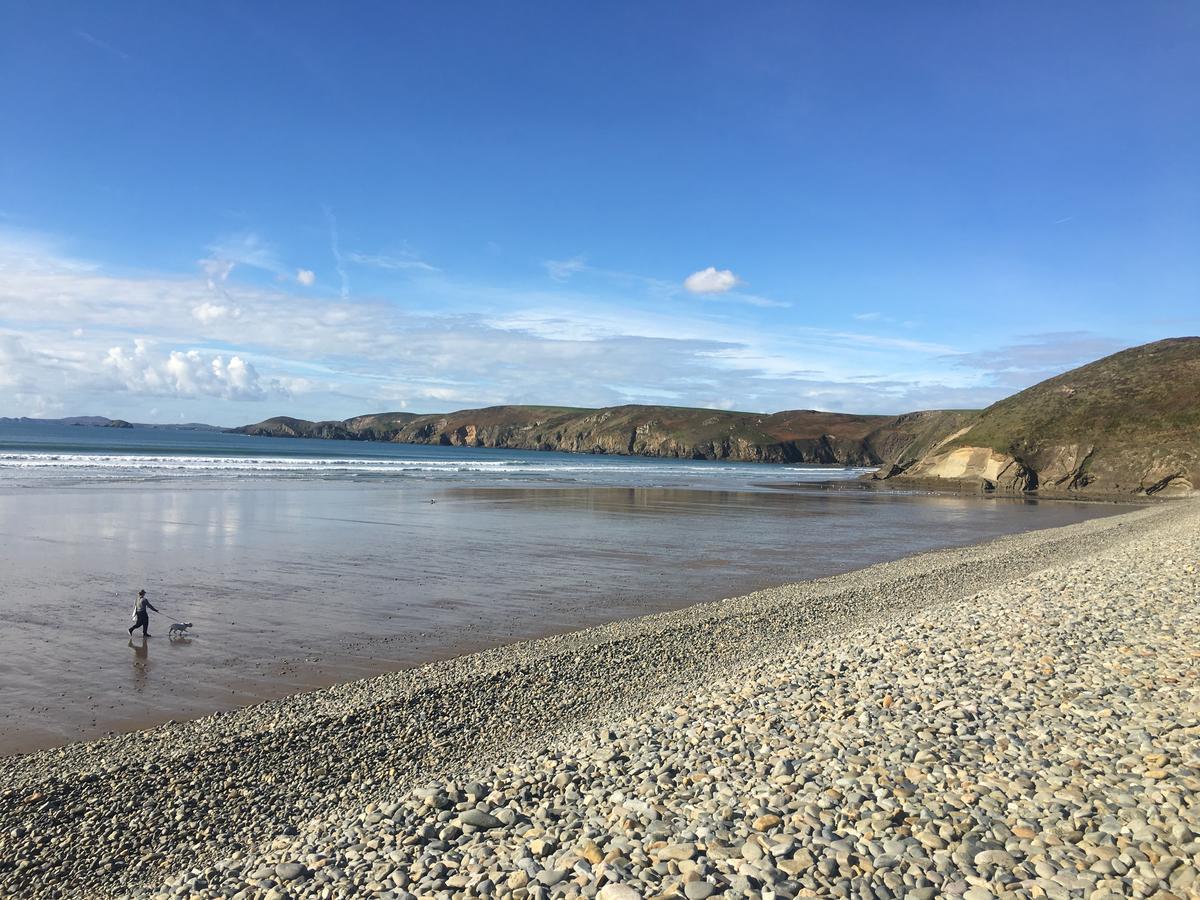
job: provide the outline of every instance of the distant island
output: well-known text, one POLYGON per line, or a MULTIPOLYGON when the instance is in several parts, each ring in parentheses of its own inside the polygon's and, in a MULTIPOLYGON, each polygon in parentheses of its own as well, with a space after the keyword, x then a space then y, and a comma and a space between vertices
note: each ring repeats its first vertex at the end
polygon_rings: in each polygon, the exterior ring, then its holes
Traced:
POLYGON ((75 416, 58 418, 10 417, 0 417, 0 424, 43 425, 58 425, 84 427, 98 427, 128 429, 135 428, 216 432, 229 432, 235 430, 202 423, 134 423, 121 419, 114 419, 102 416, 75 416))
POLYGON ((1200 337, 1180 337, 1131 348, 1050 379, 982 410, 932 410, 887 417, 799 410, 765 414, 660 406, 630 405, 599 409, 544 406, 502 406, 423 415, 400 412, 369 414, 338 421, 311 421, 281 416, 232 430, 247 435, 371 441, 759 462, 832 464, 879 467, 875 478, 932 486, 1038 493, 1174 495, 1192 493, 1200 475, 1200 337))

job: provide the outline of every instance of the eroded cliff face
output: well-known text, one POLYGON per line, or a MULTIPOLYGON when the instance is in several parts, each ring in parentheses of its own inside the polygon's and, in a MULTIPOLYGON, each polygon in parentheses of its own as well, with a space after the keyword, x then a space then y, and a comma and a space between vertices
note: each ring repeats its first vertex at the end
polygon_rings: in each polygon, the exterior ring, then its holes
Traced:
POLYGON ((960 446, 927 456, 900 472, 893 472, 886 476, 900 480, 956 482, 960 486, 975 486, 984 491, 1094 494, 1130 494, 1152 496, 1187 496, 1195 490, 1193 479, 1195 462, 1175 457, 1153 460, 1132 452, 1097 455, 1094 445, 1072 445, 1043 447, 1035 453, 1012 455, 984 447, 960 446))
POLYGON ((763 462, 798 462, 872 466, 879 461, 862 439, 824 435, 811 439, 757 441, 747 437, 730 435, 704 440, 689 440, 676 434, 665 423, 652 419, 634 424, 612 424, 609 417, 598 415, 559 420, 535 421, 522 424, 483 424, 444 417, 415 423, 399 430, 388 439, 398 442, 614 455, 763 462))
POLYGON ((1012 457, 989 448, 965 446, 932 454, 921 459, 901 472, 891 471, 884 477, 919 480, 955 482, 960 486, 974 486, 984 490, 1027 491, 1037 490, 1038 476, 1012 457))
POLYGON ((238 429, 241 433, 288 437, 308 437, 600 454, 757 462, 831 464, 869 467, 881 465, 896 455, 911 456, 920 452, 936 429, 941 413, 918 413, 903 417, 861 416, 805 410, 763 414, 642 406, 626 406, 594 410, 547 407, 496 407, 437 415, 388 413, 359 416, 340 422, 307 422, 282 416, 238 429))

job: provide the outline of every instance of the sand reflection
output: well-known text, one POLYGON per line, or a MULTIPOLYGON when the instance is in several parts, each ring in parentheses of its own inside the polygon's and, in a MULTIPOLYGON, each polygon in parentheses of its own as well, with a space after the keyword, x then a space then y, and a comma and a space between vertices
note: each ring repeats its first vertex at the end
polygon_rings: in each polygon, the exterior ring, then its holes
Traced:
POLYGON ((0 488, 0 684, 0 752, 11 752, 205 712, 518 640, 742 593, 758 587, 834 573, 935 547, 969 543, 999 534, 1069 523, 1123 510, 1114 506, 986 501, 962 497, 900 497, 867 492, 692 490, 674 488, 454 487, 444 482, 244 482, 238 485, 191 481, 0 488), (144 585, 163 615, 151 617, 149 642, 135 636, 123 649, 134 593, 144 585), (194 637, 167 639, 172 621, 195 622, 194 637), (44 704, 49 679, 57 702, 44 704))

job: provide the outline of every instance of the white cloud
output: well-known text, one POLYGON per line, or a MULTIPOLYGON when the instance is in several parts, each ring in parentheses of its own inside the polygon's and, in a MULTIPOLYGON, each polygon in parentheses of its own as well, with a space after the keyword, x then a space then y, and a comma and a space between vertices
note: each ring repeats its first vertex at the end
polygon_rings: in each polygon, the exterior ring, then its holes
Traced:
POLYGON ((302 269, 303 268, 297 270, 296 281, 303 286, 307 287, 312 286, 315 282, 315 274, 312 270, 302 269))
POLYGON ((209 325, 220 320, 238 318, 241 314, 241 310, 235 306, 216 304, 206 301, 193 307, 192 312, 193 317, 205 325, 209 325))
POLYGON ((110 378, 115 389, 156 396, 213 397, 228 400, 263 400, 271 394, 284 394, 282 387, 277 382, 264 382, 253 365, 236 354, 227 359, 222 354, 210 355, 197 350, 173 350, 166 358, 154 352, 152 343, 144 339, 135 339, 131 350, 121 346, 110 347, 103 361, 103 370, 110 378))
POLYGON ((739 284, 739 280, 730 269, 719 270, 711 266, 693 273, 686 278, 683 283, 686 290, 698 294, 710 294, 727 292, 739 284))

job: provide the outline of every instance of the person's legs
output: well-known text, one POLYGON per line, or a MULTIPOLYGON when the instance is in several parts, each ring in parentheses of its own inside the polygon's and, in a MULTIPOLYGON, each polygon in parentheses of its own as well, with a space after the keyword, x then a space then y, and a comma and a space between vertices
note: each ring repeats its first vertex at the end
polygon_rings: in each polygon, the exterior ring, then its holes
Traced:
POLYGON ((138 623, 142 629, 143 638, 148 636, 148 612, 143 611, 139 616, 137 625, 138 623))

